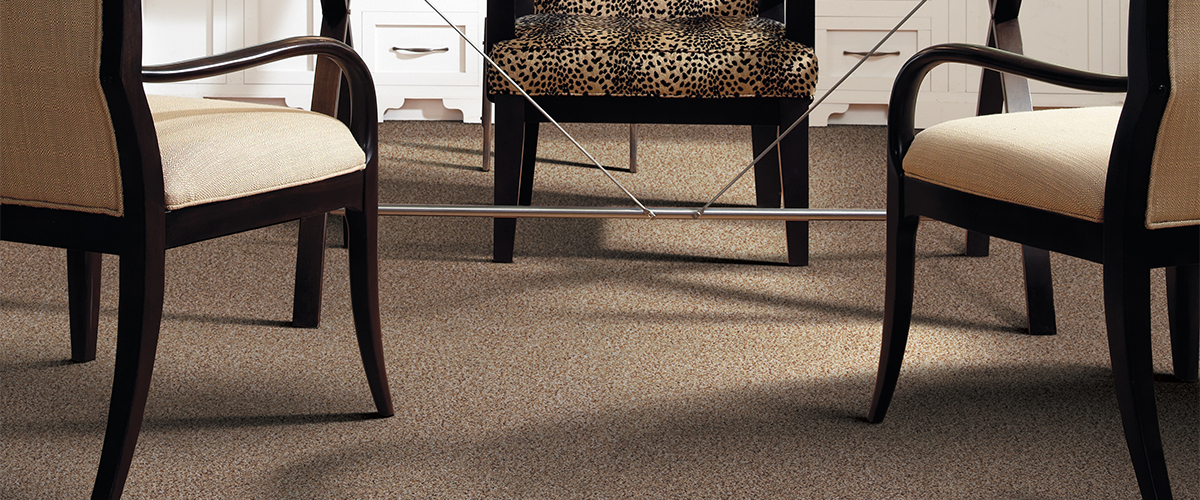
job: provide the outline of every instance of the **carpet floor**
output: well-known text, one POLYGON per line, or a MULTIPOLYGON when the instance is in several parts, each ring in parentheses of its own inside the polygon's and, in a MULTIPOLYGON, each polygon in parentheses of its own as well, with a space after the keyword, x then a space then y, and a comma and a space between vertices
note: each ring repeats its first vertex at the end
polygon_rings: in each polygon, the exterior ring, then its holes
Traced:
MULTIPOLYGON (((883 222, 813 222, 810 266, 787 267, 781 221, 518 220, 515 263, 491 263, 491 220, 479 218, 385 217, 380 222, 380 291, 387 364, 397 415, 372 419, 373 407, 355 344, 339 223, 331 223, 320 328, 290 328, 296 224, 285 224, 168 251, 164 319, 145 421, 125 491, 127 499, 692 498, 879 499, 1130 499, 1138 494, 1117 408, 1105 335, 1100 266, 1053 254, 1058 335, 1026 336, 1019 246, 994 239, 989 258, 962 257, 963 231, 937 222, 923 222, 919 237, 914 324, 897 394, 886 421, 875 426, 864 421, 874 381, 883 308, 884 228, 883 222)), ((69 362, 64 251, 0 242, 0 391, 0 496, 16 500, 87 497, 96 472, 111 387, 117 304, 117 258, 105 257, 98 358, 82 365, 69 362)), ((569 125, 574 134, 646 205, 698 206, 751 160, 748 127, 641 125, 639 173, 629 174, 624 126, 569 125)), ((492 173, 479 171, 479 125, 436 122, 387 122, 381 126, 381 200, 386 203, 491 204, 492 173)), ((812 207, 881 208, 885 199, 884 128, 865 126, 812 128, 812 207)), ((1163 441, 1176 498, 1200 499, 1200 386, 1172 381, 1162 270, 1153 279, 1153 343, 1163 441)), ((544 128, 533 202, 537 205, 633 205, 558 134, 544 128)), ((753 182, 748 177, 719 200, 732 205, 753 205, 753 182)))

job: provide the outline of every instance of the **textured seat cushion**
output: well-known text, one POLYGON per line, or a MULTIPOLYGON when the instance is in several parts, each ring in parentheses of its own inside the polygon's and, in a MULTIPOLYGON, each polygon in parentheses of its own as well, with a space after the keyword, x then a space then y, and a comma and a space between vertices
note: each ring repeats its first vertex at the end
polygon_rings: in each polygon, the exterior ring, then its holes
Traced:
POLYGON ((365 155, 346 127, 337 120, 322 114, 282 107, 215 100, 147 95, 153 117, 162 158, 166 205, 168 210, 247 196, 314 182, 365 168, 365 155))
MULTIPOLYGON (((759 17, 729 16, 708 16, 666 19, 639 17, 609 17, 569 14, 532 14, 518 20, 516 38, 495 44, 491 57, 531 95, 592 95, 719 98, 738 97, 811 97, 817 81, 817 64, 812 48, 786 39, 782 23, 759 17)), ((489 67, 488 78, 494 93, 518 93, 498 72, 489 67)))
POLYGON ((675 0, 533 0, 534 13, 577 14, 595 16, 610 16, 660 18, 675 18, 709 16, 755 16, 758 12, 758 0, 689 0, 685 1, 675 0))
POLYGON ((1089 108, 1048 110, 974 117, 941 123, 919 133, 902 161, 906 175, 939 185, 991 198, 1098 222, 1103 220, 1105 183, 1109 159, 1121 107, 1094 107, 1089 108))

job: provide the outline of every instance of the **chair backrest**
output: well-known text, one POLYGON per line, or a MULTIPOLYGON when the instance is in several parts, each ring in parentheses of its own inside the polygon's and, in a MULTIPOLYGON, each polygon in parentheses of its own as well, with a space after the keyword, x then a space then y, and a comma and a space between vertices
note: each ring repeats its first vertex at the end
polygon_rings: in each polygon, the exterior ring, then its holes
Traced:
POLYGON ((533 0, 534 13, 591 15, 600 16, 659 18, 698 17, 703 16, 739 16, 752 17, 758 14, 758 0, 537 0, 533 0))
POLYGON ((1150 175, 1146 225, 1150 228, 1198 224, 1200 220, 1200 0, 1173 0, 1168 15, 1168 61, 1170 90, 1156 143, 1150 175))
MULTIPOLYGON (((0 194, 5 204, 124 216, 131 187, 143 187, 138 141, 119 141, 118 137, 131 135, 135 121, 149 124, 148 107, 140 121, 131 117, 129 101, 140 95, 140 44, 133 55, 127 49, 131 44, 119 28, 140 22, 140 10, 132 2, 92 0, 38 1, 0 1, 0 19, 4 20, 0 36, 0 101, 3 110, 3 124, 0 139, 3 148, 0 178, 0 194), (139 171, 132 174, 121 165, 131 161, 139 171), (133 7, 133 16, 126 8, 133 7)), ((143 199, 143 193, 133 193, 134 201, 143 199)), ((151 152, 157 156, 157 144, 151 152)))
POLYGON ((499 41, 511 39, 515 36, 515 21, 520 17, 531 14, 568 14, 625 17, 666 18, 677 17, 729 16, 761 17, 771 19, 785 24, 786 38, 812 47, 815 43, 815 0, 539 0, 487 0, 486 46, 488 51, 499 41))
POLYGON ((1131 0, 1129 23, 1129 87, 1110 161, 1105 198, 1105 220, 1153 229, 1200 224, 1200 78, 1200 3, 1196 0, 1131 0))

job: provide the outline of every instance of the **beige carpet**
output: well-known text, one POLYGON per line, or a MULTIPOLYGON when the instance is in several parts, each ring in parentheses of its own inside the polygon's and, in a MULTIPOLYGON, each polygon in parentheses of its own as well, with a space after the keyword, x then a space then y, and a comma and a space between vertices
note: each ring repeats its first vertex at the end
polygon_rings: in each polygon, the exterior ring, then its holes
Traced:
MULTIPOLYGON (((882 310, 884 237, 882 222, 814 222, 811 267, 784 267, 780 222, 519 220, 515 264, 490 263, 491 223, 489 219, 388 217, 381 220, 381 299, 388 366, 397 415, 376 420, 352 334, 344 248, 329 249, 321 329, 289 328, 295 224, 284 225, 168 251, 167 299, 153 384, 126 499, 438 498, 1128 499, 1137 496, 1112 387, 1097 265, 1054 255, 1058 336, 1026 336, 1018 246, 994 240, 991 258, 963 258, 961 230, 925 222, 920 235, 916 311, 906 365, 886 423, 864 423, 876 367, 882 310)), ((116 258, 106 257, 98 359, 85 365, 69 363, 64 251, 5 243, 0 244, 0 389, 0 496, 13 499, 82 498, 91 492, 110 392, 116 317, 116 258)), ((477 124, 390 122, 382 126, 382 201, 397 203, 490 203, 492 174, 479 171, 477 124)), ((750 159, 748 128, 642 126, 641 172, 614 174, 651 205, 704 201, 750 159)), ((813 128, 813 206, 879 208, 884 203, 884 130, 879 127, 813 128)), ((1200 499, 1200 389, 1172 381, 1161 269, 1154 280, 1154 338, 1159 409, 1176 498, 1200 499)), ((630 205, 556 133, 545 130, 534 204, 630 205)), ((582 141, 615 167, 626 167, 625 128, 572 126, 582 141)), ((752 181, 746 178, 722 203, 752 204, 752 181)))

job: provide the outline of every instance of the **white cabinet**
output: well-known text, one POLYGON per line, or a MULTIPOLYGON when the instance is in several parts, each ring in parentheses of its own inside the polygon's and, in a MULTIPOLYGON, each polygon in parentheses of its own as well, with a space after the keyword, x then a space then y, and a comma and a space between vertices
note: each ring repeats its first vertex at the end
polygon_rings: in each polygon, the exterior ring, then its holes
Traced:
MULTIPOLYGON (((953 42, 985 43, 989 16, 988 0, 930 0, 891 37, 885 44, 814 111, 809 122, 816 126, 834 123, 886 124, 887 103, 894 78, 901 65, 916 51, 933 44, 953 42)), ((1093 72, 1124 73, 1124 29, 1128 3, 1117 0, 1025 0, 1022 4, 1020 21, 1026 55, 1093 72)), ((821 0, 817 1, 816 44, 820 73, 817 96, 829 89, 917 4, 916 0, 821 0)), ((938 67, 924 81, 917 108, 916 127, 925 127, 950 119, 974 115, 981 71, 952 63, 938 67)), ((1121 104, 1124 95, 1086 93, 1044 84, 1031 83, 1034 108, 1121 104)))
MULTIPOLYGON (((422 0, 352 0, 350 19, 352 36, 356 49, 373 72, 379 103, 379 119, 443 119, 479 122, 481 114, 481 57, 422 0)), ((143 0, 144 33, 144 63, 153 64, 205 56, 293 36, 319 34, 322 13, 319 0, 143 0)), ((273 63, 252 69, 192 82, 146 85, 148 92, 169 95, 234 98, 308 108, 311 102, 315 57, 307 56, 273 63)), ((482 40, 483 0, 433 0, 452 22, 477 44, 482 40)))
MULTIPOLYGON (((961 31, 966 24, 964 19, 949 20, 951 5, 966 0, 930 0, 849 77, 824 102, 811 116, 810 123, 820 126, 828 123, 885 124, 888 96, 896 74, 905 61, 923 47, 952 40, 951 23, 961 31)), ((840 0, 817 2, 816 35, 815 43, 820 71, 817 95, 822 95, 849 72, 917 3, 909 0, 840 0)), ((950 74, 955 68, 941 67, 934 70, 923 83, 921 100, 938 100, 938 106, 918 106, 918 112, 942 114, 969 105, 970 98, 962 90, 961 74, 954 74, 953 93, 950 74)), ((929 121, 925 116, 918 116, 918 122, 929 121)))
POLYGON ((482 109, 482 57, 457 33, 462 31, 475 45, 482 42, 482 3, 478 0, 431 0, 453 25, 448 24, 422 0, 354 0, 352 4, 352 30, 355 34, 356 46, 371 71, 376 84, 382 119, 448 119, 479 123, 482 109))
MULTIPOLYGON (((1025 54, 1035 58, 1079 69, 1114 74, 1126 74, 1127 46, 1128 2, 1111 0, 1026 0, 1022 5, 1020 18, 1025 54)), ((1032 80, 1030 86, 1034 108, 1115 105, 1123 103, 1124 94, 1104 94, 1075 91, 1032 80)))
MULTIPOLYGON (((478 122, 481 116, 482 58, 422 0, 351 0, 350 21, 354 44, 374 75, 381 119, 430 119, 478 122)), ((318 34, 322 11, 318 0, 143 0, 145 61, 151 64, 209 55, 291 36, 318 34)), ((885 124, 888 97, 897 70, 913 53, 932 44, 952 42, 985 43, 988 18, 988 0, 930 0, 900 30, 816 109, 809 120, 815 127, 831 123, 885 124)), ((1077 68, 1117 74, 1124 73, 1127 0, 1024 0, 1020 19, 1026 55, 1077 68)), ((817 0, 816 45, 820 69, 818 96, 826 92, 916 4, 918 0, 817 0)), ((315 57, 304 57, 195 82, 147 85, 149 92, 177 95, 255 99, 298 107, 310 106, 315 57)), ((948 119, 974 115, 980 71, 960 65, 943 65, 926 77, 917 110, 916 125, 922 128, 948 119)), ((1031 86, 1034 108, 1121 104, 1122 94, 1092 94, 1033 82, 1031 86)), ((485 0, 431 0, 472 42, 482 42, 485 0)))
MULTIPOLYGON (((287 37, 316 34, 319 30, 321 11, 319 0, 143 0, 143 60, 145 64, 157 64, 216 54, 287 37)), ((311 101, 315 57, 309 56, 277 62, 248 70, 195 81, 160 84, 146 84, 147 93, 196 97, 227 97, 307 108, 311 101)))
MULTIPOLYGON (((145 64, 158 64, 206 56, 226 51, 229 42, 227 25, 226 2, 222 0, 181 1, 163 0, 144 0, 142 5, 144 18, 143 39, 143 60, 145 64)), ((188 89, 225 85, 228 81, 228 75, 222 75, 189 83, 188 89)), ((149 85, 150 88, 167 90, 179 86, 149 85)), ((192 90, 181 90, 181 92, 192 92, 192 90)))

